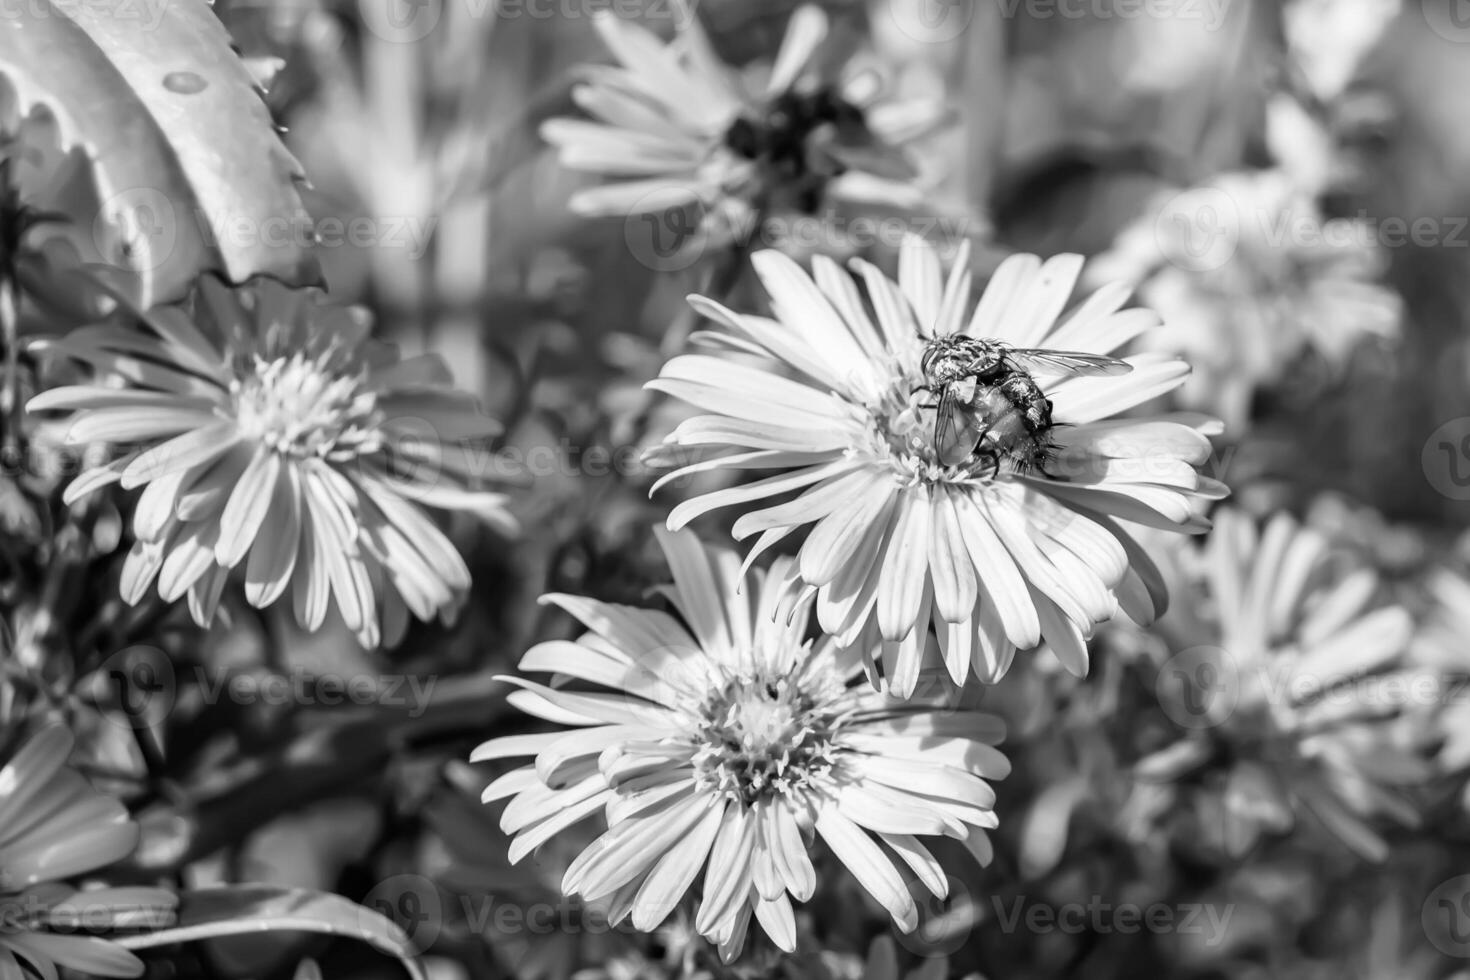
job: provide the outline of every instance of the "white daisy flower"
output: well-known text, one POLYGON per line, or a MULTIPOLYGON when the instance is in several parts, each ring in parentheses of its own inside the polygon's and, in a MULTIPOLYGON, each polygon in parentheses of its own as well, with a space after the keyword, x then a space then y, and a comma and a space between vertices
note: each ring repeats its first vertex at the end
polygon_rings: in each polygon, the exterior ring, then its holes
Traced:
POLYGON ((574 194, 571 209, 588 216, 620 216, 655 213, 698 204, 724 237, 747 225, 749 217, 776 192, 810 210, 832 180, 846 174, 902 181, 912 179, 914 169, 899 147, 939 126, 946 114, 941 104, 929 99, 883 100, 877 72, 856 66, 834 84, 817 78, 808 69, 828 32, 827 16, 818 6, 804 6, 792 15, 783 43, 764 83, 756 85, 716 56, 694 13, 686 9, 683 30, 667 45, 643 27, 600 11, 593 23, 619 64, 588 67, 589 81, 574 88, 573 98, 592 120, 559 118, 543 123, 542 137, 558 148, 563 166, 612 178, 608 184, 574 194))
POLYGON ((110 887, 80 890, 63 883, 68 879, 93 873, 126 858, 137 846, 140 830, 120 801, 96 791, 81 774, 65 764, 75 742, 67 728, 55 726, 41 730, 17 749, 0 772, 0 910, 6 926, 0 933, 0 976, 56 978, 58 966, 89 975, 114 978, 143 976, 144 964, 134 953, 100 936, 83 934, 78 928, 103 929, 130 925, 157 928, 173 924, 178 900, 174 892, 154 887, 110 887))
POLYGON ((1377 602, 1379 578, 1371 567, 1334 567, 1328 539, 1280 513, 1258 530, 1252 519, 1228 507, 1217 515, 1215 528, 1181 586, 1195 597, 1186 615, 1159 624, 1173 651, 1156 686, 1165 712, 1180 728, 1180 739, 1137 762, 1134 773, 1146 782, 1178 781, 1198 822, 1192 843, 1217 845, 1233 858, 1248 852, 1263 834, 1289 832, 1301 816, 1310 815, 1344 844, 1374 861, 1387 857, 1388 847, 1370 822, 1381 815, 1412 827, 1419 817, 1401 791, 1430 777, 1428 758, 1399 732, 1398 717, 1421 672, 1407 666, 1403 656, 1414 628, 1406 609, 1377 602))
POLYGON ((1004 674, 1016 650, 1048 643, 1071 672, 1086 673, 1088 636, 1121 607, 1138 621, 1150 621, 1167 599, 1156 569, 1116 519, 1176 530, 1201 530, 1203 499, 1223 495, 1223 487, 1194 469, 1209 458, 1211 422, 1190 416, 1109 419, 1178 386, 1189 369, 1182 361, 1140 354, 1117 362, 1104 357, 1159 321, 1145 309, 1121 311, 1128 289, 1105 287, 1058 323, 1082 264, 1080 256, 1012 256, 1001 264, 972 312, 966 245, 946 282, 935 249, 913 238, 902 249, 897 284, 863 261, 852 262, 867 295, 834 262, 817 256, 811 276, 779 252, 755 254, 755 270, 772 299, 775 319, 738 314, 700 296, 690 299, 696 309, 730 329, 704 338, 732 352, 772 358, 776 367, 753 366, 724 356, 680 356, 651 385, 710 413, 683 422, 666 440, 666 456, 683 449, 712 450, 713 457, 679 468, 660 482, 715 468, 784 470, 778 475, 693 498, 673 509, 667 524, 675 530, 711 510, 797 494, 786 502, 746 510, 733 526, 738 540, 760 534, 751 558, 805 525, 813 525, 798 554, 801 580, 816 591, 818 621, 844 645, 858 643, 870 626, 882 633, 881 666, 892 692, 903 698, 914 690, 931 621, 951 677, 962 684, 972 668, 988 682, 1004 674), (1076 353, 1022 357, 1022 347, 1076 353), (1113 372, 1110 376, 1077 377, 1076 367, 1113 372))
POLYGON ((1397 334, 1402 304, 1396 293, 1377 281, 1385 266, 1371 226, 1363 220, 1324 219, 1311 192, 1283 168, 1225 174, 1191 190, 1161 194, 1144 216, 1122 232, 1111 250, 1095 259, 1088 271, 1089 282, 1122 281, 1136 286, 1139 299, 1162 315, 1166 328, 1149 336, 1149 348, 1189 359, 1195 376, 1178 391, 1181 404, 1220 416, 1232 430, 1248 422, 1254 392, 1285 379, 1304 353, 1312 352, 1335 374, 1357 346, 1370 338, 1389 339, 1397 334))
POLYGON ((604 813, 609 829, 571 863, 561 884, 565 892, 610 904, 609 919, 650 931, 666 918, 704 872, 695 926, 730 961, 741 951, 752 914, 778 948, 793 950, 797 931, 791 899, 810 900, 818 884, 810 851, 815 833, 905 932, 918 925, 918 910, 904 877, 913 874, 940 898, 947 890, 945 874, 920 837, 940 834, 963 840, 985 861, 991 851, 984 829, 996 826, 990 780, 1007 776, 1010 764, 994 746, 1004 735, 999 719, 953 705, 949 697, 895 701, 862 684, 860 658, 827 639, 806 640, 809 611, 788 586, 794 563, 779 558, 768 573, 754 570, 742 588, 740 561, 730 550, 706 550, 692 534, 658 531, 675 580, 663 591, 678 615, 559 595, 545 597, 589 627, 577 642, 545 642, 528 652, 520 668, 574 679, 586 686, 548 686, 513 677, 512 704, 543 719, 580 730, 500 737, 477 748, 473 761, 534 755, 534 764, 508 772, 485 789, 485 802, 513 796, 502 817, 513 862, 585 818, 604 813))
POLYGON ((136 312, 142 327, 96 324, 34 347, 91 365, 103 380, 45 391, 28 402, 29 412, 71 411, 63 427, 68 444, 113 443, 123 455, 82 474, 66 490, 66 503, 110 484, 142 489, 132 520, 136 541, 122 568, 121 592, 130 605, 140 601, 156 581, 164 602, 186 598, 197 623, 210 624, 232 569, 242 569, 247 602, 264 609, 290 591, 295 618, 305 630, 320 629, 332 601, 347 626, 369 647, 401 638, 410 612, 422 620, 453 613, 470 585, 469 570, 451 542, 426 515, 425 508, 469 511, 510 530, 504 496, 469 489, 476 469, 466 442, 494 434, 499 425, 479 412, 472 398, 451 390, 447 367, 432 354, 400 362, 394 350, 369 340, 369 324, 356 310, 324 303, 318 291, 291 289, 266 278, 235 290, 204 276, 189 304, 136 312))

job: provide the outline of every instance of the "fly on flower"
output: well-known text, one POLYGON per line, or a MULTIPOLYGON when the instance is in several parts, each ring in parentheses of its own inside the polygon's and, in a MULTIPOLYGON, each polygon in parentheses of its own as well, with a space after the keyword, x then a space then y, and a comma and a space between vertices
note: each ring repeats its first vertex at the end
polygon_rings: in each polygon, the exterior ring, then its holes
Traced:
POLYGON ((1090 354, 1016 349, 999 342, 960 335, 930 338, 919 361, 925 382, 917 389, 939 395, 936 403, 927 407, 935 412, 933 444, 937 455, 946 462, 958 463, 973 455, 982 453, 998 469, 1004 458, 1020 468, 1044 466, 1055 447, 1049 436, 1053 425, 1051 404, 1028 371, 1038 368, 1086 376, 1124 374, 1133 368, 1125 362, 1090 354))
POLYGON ((800 528, 812 525, 797 559, 803 585, 815 589, 818 620, 840 643, 865 649, 874 630, 882 640, 873 670, 898 697, 909 696, 921 672, 931 622, 951 678, 962 684, 972 669, 991 682, 1005 673, 1016 651, 1046 643, 1076 675, 1087 672, 1086 638, 1121 607, 1138 622, 1152 621, 1167 601, 1161 577, 1119 519, 1174 530, 1203 531, 1205 501, 1225 495, 1224 486, 1196 471, 1209 457, 1213 421, 1192 414, 1110 419, 1178 386, 1189 370, 1182 361, 1146 354, 1113 359, 1113 352, 1159 321, 1146 309, 1123 310, 1127 287, 1104 287, 1059 323, 1082 264, 1080 256, 1012 256, 1000 266, 973 309, 966 246, 946 279, 934 247, 910 238, 901 251, 898 282, 864 261, 852 263, 864 290, 834 262, 818 255, 809 274, 777 251, 758 252, 751 260, 772 301, 775 319, 737 313, 703 297, 691 297, 695 309, 729 329, 701 338, 731 354, 763 356, 770 368, 719 356, 680 356, 669 362, 653 386, 710 413, 683 422, 669 437, 664 455, 693 448, 709 457, 681 467, 661 481, 713 469, 780 469, 787 472, 687 500, 672 511, 668 526, 678 528, 713 509, 793 496, 743 513, 733 525, 737 539, 759 534, 751 559, 800 528))
POLYGON ((791 952, 797 941, 792 899, 809 901, 819 884, 810 850, 818 837, 906 933, 918 925, 919 912, 905 878, 911 873, 938 898, 947 894, 947 877, 921 836, 947 836, 964 841, 983 861, 991 854, 985 830, 996 826, 990 780, 1006 777, 1010 764, 995 746, 1004 735, 999 719, 953 704, 952 691, 903 703, 871 689, 861 681, 861 658, 829 639, 806 640, 810 607, 788 587, 795 563, 782 558, 742 582, 739 558, 727 549, 705 549, 690 532, 659 532, 675 581, 664 592, 679 616, 557 594, 546 598, 578 618, 589 630, 576 642, 545 642, 526 653, 521 669, 550 672, 574 682, 551 687, 514 677, 511 704, 548 721, 579 730, 501 737, 479 746, 471 761, 535 756, 534 764, 512 770, 488 785, 484 802, 513 797, 502 815, 502 830, 516 835, 509 854, 515 862, 584 819, 603 813, 610 828, 572 862, 562 882, 563 891, 610 904, 609 919, 651 931, 667 918, 704 872, 695 926, 730 961, 741 951, 752 915, 778 948, 791 952))
POLYGON ((502 495, 477 490, 471 444, 499 430, 467 396, 451 391, 448 369, 434 354, 402 361, 393 350, 370 339, 368 321, 350 308, 326 304, 315 290, 291 289, 266 278, 233 290, 205 276, 188 304, 134 312, 142 329, 106 324, 85 327, 36 348, 95 368, 99 382, 47 390, 29 401, 30 412, 69 411, 64 436, 71 444, 114 443, 123 454, 108 464, 86 471, 67 488, 67 503, 114 482, 141 491, 133 517, 134 545, 122 568, 123 599, 136 605, 156 581, 164 602, 186 597, 197 623, 209 625, 233 570, 243 571, 245 598, 254 607, 266 608, 289 592, 296 620, 306 630, 320 629, 332 601, 348 627, 369 647, 401 639, 410 613, 423 620, 452 615, 470 584, 469 570, 452 543, 425 513, 425 508, 470 512, 509 531, 513 527, 502 495))

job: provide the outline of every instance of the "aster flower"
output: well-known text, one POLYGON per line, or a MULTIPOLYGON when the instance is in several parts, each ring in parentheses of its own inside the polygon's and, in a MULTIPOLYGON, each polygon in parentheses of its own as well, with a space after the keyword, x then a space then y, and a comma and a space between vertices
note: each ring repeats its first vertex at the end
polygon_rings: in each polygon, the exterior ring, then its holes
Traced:
POLYGON ((558 148, 562 166, 615 178, 608 184, 574 194, 570 207, 590 217, 658 213, 682 206, 702 205, 708 231, 727 236, 749 224, 749 218, 775 193, 809 211, 834 179, 848 173, 903 183, 915 174, 900 146, 938 127, 944 116, 944 108, 930 99, 883 100, 877 74, 854 63, 837 81, 819 79, 809 68, 829 31, 827 17, 818 6, 803 6, 792 15, 783 43, 764 83, 758 85, 718 59, 692 10, 685 9, 686 25, 668 45, 644 28, 601 11, 593 23, 619 64, 589 67, 590 80, 572 90, 575 101, 592 119, 556 118, 543 123, 542 137, 558 148))
POLYGON ((1196 376, 1179 390, 1180 403, 1221 416, 1232 429, 1248 421, 1254 392, 1284 380, 1310 352, 1334 375, 1361 342, 1395 336, 1402 309, 1397 295, 1377 281, 1385 265, 1371 226, 1363 220, 1323 217, 1311 188, 1284 168, 1224 174, 1191 190, 1162 193, 1142 218, 1122 232, 1111 251, 1097 258, 1088 272, 1090 282, 1123 281, 1136 286, 1140 300, 1160 312, 1167 327, 1151 336, 1149 348, 1186 357, 1196 376))
POLYGON ((560 595, 545 597, 589 627, 577 642, 544 642, 527 653, 520 668, 555 673, 588 685, 552 687, 513 677, 512 704, 550 722, 579 729, 493 739, 475 750, 474 761, 534 755, 534 764, 508 772, 485 789, 484 801, 515 797, 503 812, 502 829, 516 835, 509 853, 514 862, 583 819, 604 813, 609 829, 572 862, 562 881, 563 891, 610 904, 609 919, 649 931, 669 916, 703 870, 702 898, 693 924, 728 960, 740 953, 752 914, 780 949, 795 948, 794 899, 810 900, 818 884, 808 845, 814 832, 905 932, 916 927, 919 914, 901 867, 942 898, 948 888, 942 869, 918 836, 941 835, 967 840, 972 850, 988 860, 994 793, 985 780, 1006 776, 1010 765, 995 747, 1004 729, 996 718, 954 706, 946 697, 897 702, 861 684, 860 658, 827 639, 805 640, 810 610, 789 589, 790 558, 751 573, 742 589, 739 558, 727 550, 707 550, 690 534, 658 530, 675 582, 664 591, 679 616, 560 595))
POLYGON ((1104 288, 1057 325, 1083 261, 1077 256, 1011 256, 1001 264, 972 312, 966 246, 946 281, 934 248, 913 238, 902 249, 897 284, 862 260, 851 263, 865 284, 866 298, 835 262, 816 256, 811 276, 779 252, 765 251, 752 257, 757 274, 772 299, 776 320, 733 312, 703 297, 691 298, 696 309, 730 329, 704 338, 726 350, 726 356, 680 356, 651 385, 710 413, 683 422, 666 440, 663 456, 694 448, 713 455, 673 471, 664 481, 709 469, 782 469, 788 472, 692 498, 670 512, 673 530, 712 510, 796 494, 791 500, 746 510, 733 525, 737 540, 759 533, 752 557, 805 525, 813 525, 796 563, 804 586, 816 589, 820 625, 843 645, 857 644, 873 628, 881 634, 881 666, 892 693, 906 698, 916 686, 931 621, 951 678, 962 684, 972 668, 989 682, 1005 673, 1016 651, 1047 642, 1071 672, 1086 673, 1086 638, 1121 605, 1137 621, 1152 620, 1166 597, 1152 564, 1115 519, 1174 529, 1203 530, 1202 499, 1223 494, 1223 487, 1194 470, 1209 457, 1209 421, 1185 416, 1109 419, 1179 385, 1188 370, 1183 362, 1154 355, 1135 355, 1107 369, 1128 373, 1086 378, 1033 360, 984 382, 971 373, 953 382, 962 405, 940 425, 942 385, 926 373, 926 350, 946 354, 958 339, 1107 355, 1158 321, 1146 310, 1120 311, 1127 289, 1104 288), (1049 411, 1052 425, 1036 425, 1020 417, 1022 395, 1033 413, 1049 411), (776 361, 773 367, 736 362, 728 353, 753 354, 776 361))
POLYGON ((1378 576, 1371 568, 1334 568, 1327 539, 1282 513, 1258 529, 1249 517, 1228 509, 1221 514, 1185 585, 1197 597, 1187 614, 1161 624, 1175 655, 1163 666, 1157 687, 1165 713, 1179 726, 1180 739, 1138 761, 1134 774, 1150 782, 1177 782, 1185 808, 1197 814, 1193 841, 1211 841, 1232 857, 1248 852, 1263 834, 1289 832, 1308 813, 1343 843, 1369 859, 1382 860, 1388 848, 1369 822, 1381 814, 1408 826, 1418 822, 1414 809, 1397 791, 1427 779, 1429 765, 1398 723, 1401 695, 1413 682, 1402 656, 1412 631, 1412 618, 1403 608, 1377 603, 1378 576))
POLYGON ((178 898, 169 890, 147 887, 120 887, 77 890, 62 880, 94 872, 127 857, 138 843, 139 829, 120 802, 93 790, 84 777, 65 764, 74 740, 63 726, 44 729, 22 745, 0 771, 0 904, 6 928, 0 931, 0 976, 56 977, 58 966, 101 977, 138 977, 145 966, 133 953, 100 937, 77 934, 77 924, 156 927, 171 925, 178 898))
POLYGON ((424 508, 469 511, 508 529, 503 496, 468 489, 477 470, 468 444, 497 430, 468 397, 452 391, 444 363, 432 355, 405 360, 368 338, 369 324, 354 309, 324 304, 318 291, 291 289, 266 278, 235 291, 206 276, 187 305, 138 312, 143 330, 109 324, 84 327, 39 349, 90 364, 104 381, 49 390, 30 400, 29 411, 70 410, 64 435, 71 444, 106 442, 119 445, 123 455, 78 477, 65 492, 68 503, 109 484, 142 489, 132 521, 137 540, 123 565, 121 591, 126 602, 137 604, 155 583, 164 602, 187 596, 190 612, 201 626, 212 621, 231 570, 242 569, 247 602, 264 609, 289 591, 296 620, 305 630, 319 629, 332 602, 346 625, 369 647, 401 638, 410 611, 420 619, 451 615, 470 583, 468 568, 450 541, 429 518, 424 508))

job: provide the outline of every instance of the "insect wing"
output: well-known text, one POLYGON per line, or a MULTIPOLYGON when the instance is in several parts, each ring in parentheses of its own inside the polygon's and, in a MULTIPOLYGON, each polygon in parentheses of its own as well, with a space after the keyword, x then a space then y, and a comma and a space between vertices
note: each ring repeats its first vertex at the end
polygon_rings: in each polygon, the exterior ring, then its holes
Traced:
POLYGON ((986 431, 986 423, 974 412, 968 410, 952 386, 945 386, 938 405, 935 427, 934 447, 936 455, 943 465, 958 465, 970 458, 986 431))
POLYGON ((1014 363, 1029 370, 1085 376, 1115 376, 1129 373, 1133 366, 1124 361, 1104 356, 1077 352, 1036 349, 1013 349, 1008 351, 1006 356, 1014 363))
POLYGON ((951 385, 946 384, 942 388, 936 412, 934 437, 932 441, 937 452, 941 452, 949 431, 953 426, 954 416, 957 406, 956 396, 951 385))

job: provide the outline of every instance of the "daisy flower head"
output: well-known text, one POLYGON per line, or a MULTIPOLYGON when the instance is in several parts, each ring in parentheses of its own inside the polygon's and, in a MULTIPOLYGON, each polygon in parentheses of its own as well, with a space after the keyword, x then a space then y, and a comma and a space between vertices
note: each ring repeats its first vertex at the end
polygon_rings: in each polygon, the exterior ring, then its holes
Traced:
POLYGON ((1175 784, 1192 807, 1191 841, 1239 858, 1265 834, 1290 832, 1301 816, 1310 815, 1345 845, 1371 860, 1382 860, 1389 848, 1371 824, 1380 815, 1412 827, 1418 816, 1400 791, 1428 778, 1429 763, 1399 723, 1405 690, 1413 690, 1414 677, 1403 656, 1413 631, 1412 616, 1403 608, 1378 602, 1379 581, 1375 570, 1335 563, 1329 539, 1282 513, 1260 527, 1244 514, 1228 508, 1217 515, 1215 528, 1180 587, 1192 593, 1191 614, 1163 623, 1163 633, 1176 651, 1156 674, 1156 690, 1163 710, 1180 732, 1179 740, 1144 757, 1134 767, 1135 777, 1146 782, 1175 784))
POLYGON ((679 238, 680 249, 653 242, 657 255, 698 251, 708 244, 725 244, 749 229, 763 208, 781 203, 812 211, 825 194, 851 182, 872 194, 872 179, 887 183, 894 194, 916 175, 902 145, 935 129, 944 121, 945 109, 932 99, 886 99, 879 73, 853 60, 832 79, 813 69, 830 27, 821 7, 806 5, 793 12, 779 52, 762 80, 719 60, 692 9, 679 3, 683 16, 676 38, 666 44, 647 29, 603 11, 593 21, 618 64, 588 67, 588 81, 573 89, 573 98, 591 119, 557 118, 542 124, 542 138, 557 148, 562 166, 610 178, 606 184, 574 194, 571 209, 587 216, 665 215, 685 207, 699 210, 698 226, 667 225, 679 238))
POLYGON ((333 604, 345 624, 369 647, 400 640, 410 612, 420 619, 452 616, 471 582, 466 564, 426 510, 468 511, 509 531, 504 496, 474 490, 474 442, 498 431, 470 397, 452 391, 446 365, 432 354, 401 361, 393 349, 369 339, 369 322, 353 308, 325 303, 319 292, 260 279, 236 290, 205 276, 187 304, 137 312, 141 329, 108 323, 83 327, 38 349, 94 367, 98 381, 46 390, 28 402, 30 412, 69 411, 61 425, 68 444, 110 443, 121 455, 80 475, 65 491, 68 504, 108 484, 141 491, 131 523, 136 540, 122 567, 121 595, 134 605, 154 586, 166 603, 185 596, 196 623, 210 624, 232 571, 243 572, 245 598, 254 607, 265 608, 289 593, 296 620, 305 630, 319 629, 333 604))
POLYGON ((65 763, 75 743, 66 728, 54 725, 37 733, 16 750, 0 772, 0 903, 6 928, 0 930, 0 975, 56 977, 58 966, 100 977, 139 977, 145 966, 133 953, 101 937, 78 934, 77 924, 158 927, 172 925, 178 900, 174 892, 154 887, 105 887, 78 891, 63 881, 100 870, 130 855, 139 840, 139 829, 120 802, 94 790, 84 777, 65 763))
POLYGON ((1210 421, 1190 416, 1110 418, 1179 385, 1188 370, 1184 362, 1157 355, 1107 356, 1158 320, 1145 309, 1122 310, 1127 288, 1105 287, 1058 323, 1083 261, 1077 256, 1006 258, 972 309, 966 245, 946 280, 935 248, 913 237, 901 249, 898 282, 861 260, 852 263, 863 289, 835 263, 818 255, 809 274, 777 251, 757 252, 752 261, 774 307, 774 319, 734 312, 700 296, 690 302, 729 331, 703 337, 724 353, 675 357, 651 385, 704 411, 669 434, 660 456, 694 450, 708 457, 678 468, 663 480, 712 469, 781 469, 777 475, 692 498, 672 510, 668 523, 674 530, 719 507, 744 507, 733 528, 737 540, 759 534, 752 557, 810 524, 796 563, 803 585, 816 590, 817 619, 842 644, 878 650, 889 691, 906 698, 918 682, 931 622, 951 678, 961 685, 972 669, 987 682, 1004 675, 1016 651, 1047 643, 1074 674, 1087 671, 1086 639, 1120 607, 1142 622, 1162 612, 1165 595, 1153 565, 1116 519, 1176 530, 1203 530, 1202 501, 1224 494, 1222 486, 1195 471, 1209 456, 1210 421), (770 367, 735 361, 729 354, 761 356, 770 367))
POLYGON ((1225 174, 1193 189, 1161 195, 1148 212, 1119 236, 1112 250, 1096 259, 1087 273, 1092 282, 1116 280, 1136 285, 1139 299, 1161 313, 1166 327, 1150 336, 1151 348, 1188 358, 1196 376, 1178 392, 1182 404, 1217 414, 1233 429, 1248 421, 1255 391, 1282 381, 1306 353, 1315 356, 1332 374, 1340 371, 1361 341, 1393 338, 1401 317, 1401 300, 1378 280, 1385 263, 1371 225, 1364 220, 1323 217, 1312 192, 1286 170, 1281 168, 1225 174))
POLYGON ((919 914, 906 873, 943 898, 948 886, 942 869, 920 837, 942 835, 966 841, 973 852, 988 861, 987 829, 996 825, 990 780, 1006 776, 1010 765, 997 748, 1004 726, 992 716, 955 706, 947 691, 932 698, 898 702, 862 683, 861 659, 825 637, 808 641, 809 607, 789 586, 795 563, 785 557, 741 580, 740 560, 728 549, 706 549, 691 533, 657 530, 675 579, 664 591, 674 614, 559 595, 545 597, 580 620, 589 630, 576 642, 548 642, 529 650, 520 667, 573 679, 577 685, 547 686, 514 677, 510 702, 525 712, 574 730, 497 738, 477 748, 473 761, 532 756, 535 762, 499 777, 484 792, 486 802, 513 796, 501 819, 515 861, 582 819, 603 813, 609 828, 572 862, 561 883, 565 892, 610 905, 609 919, 650 931, 669 916, 703 871, 703 886, 693 925, 730 961, 741 951, 752 915, 777 947, 792 952, 797 938, 792 900, 808 901, 818 885, 810 849, 818 838, 906 933, 917 927, 919 914))

